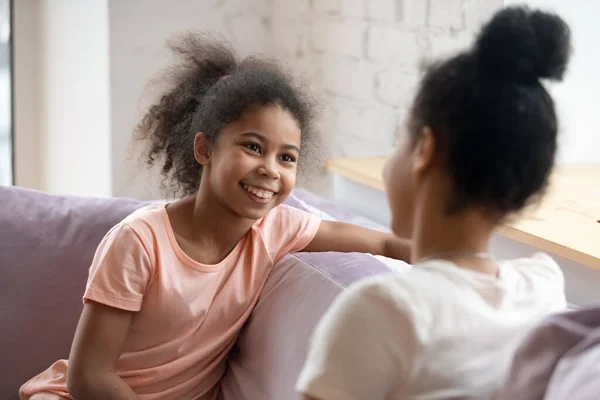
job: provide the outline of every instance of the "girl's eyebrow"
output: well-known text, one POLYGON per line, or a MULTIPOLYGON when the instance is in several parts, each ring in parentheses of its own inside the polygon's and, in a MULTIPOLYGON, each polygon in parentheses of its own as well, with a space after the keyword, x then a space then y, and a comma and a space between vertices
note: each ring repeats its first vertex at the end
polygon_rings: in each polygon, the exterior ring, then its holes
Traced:
MULTIPOLYGON (((264 143, 268 143, 268 138, 261 134, 256 132, 246 132, 242 134, 239 136, 248 137, 252 137, 264 143)), ((284 149, 297 151, 299 154, 300 150, 299 147, 295 145, 291 144, 286 144, 282 146, 284 149)))

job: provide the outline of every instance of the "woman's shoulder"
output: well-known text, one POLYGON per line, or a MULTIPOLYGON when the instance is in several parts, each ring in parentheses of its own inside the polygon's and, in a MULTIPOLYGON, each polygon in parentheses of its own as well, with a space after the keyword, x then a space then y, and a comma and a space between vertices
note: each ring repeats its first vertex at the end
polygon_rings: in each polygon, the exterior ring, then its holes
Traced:
POLYGON ((408 273, 389 273, 381 274, 358 281, 347 288, 344 295, 352 302, 358 302, 379 307, 384 306, 390 313, 406 313, 411 311, 411 304, 418 294, 414 289, 415 287, 408 282, 408 273))
POLYGON ((529 280, 564 282, 564 276, 562 270, 556 261, 551 257, 544 253, 537 253, 530 257, 503 261, 501 265, 501 271, 505 272, 509 270, 529 280))

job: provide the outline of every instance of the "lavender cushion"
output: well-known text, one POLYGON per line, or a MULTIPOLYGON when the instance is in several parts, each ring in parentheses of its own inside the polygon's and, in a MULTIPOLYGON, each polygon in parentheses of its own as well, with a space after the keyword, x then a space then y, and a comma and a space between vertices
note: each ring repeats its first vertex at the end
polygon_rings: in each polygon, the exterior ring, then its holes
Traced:
POLYGON ((553 315, 548 317, 532 330, 516 352, 506 384, 496 398, 500 400, 549 400, 570 399, 587 400, 597 399, 600 392, 600 306, 553 315))
POLYGON ((99 199, 49 195, 34 191, 12 187, 0 187, 0 346, 2 353, 0 360, 0 399, 17 399, 19 386, 49 366, 55 360, 68 357, 69 350, 82 305, 81 298, 94 252, 101 239, 110 228, 126 216, 144 204, 140 201, 124 199, 99 199))

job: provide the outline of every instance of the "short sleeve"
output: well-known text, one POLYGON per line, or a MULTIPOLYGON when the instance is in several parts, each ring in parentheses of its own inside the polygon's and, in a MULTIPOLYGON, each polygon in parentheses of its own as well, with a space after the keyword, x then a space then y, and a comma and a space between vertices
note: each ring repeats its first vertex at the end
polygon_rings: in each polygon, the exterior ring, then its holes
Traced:
POLYGON ((290 252, 302 251, 312 240, 315 236, 320 226, 321 219, 305 211, 285 205, 280 205, 271 211, 264 221, 261 227, 262 234, 274 263, 290 252))
POLYGON ((314 331, 306 362, 295 387, 299 392, 316 398, 330 400, 370 400, 385 399, 392 390, 404 382, 414 350, 414 340, 406 316, 399 311, 394 301, 378 283, 368 282, 350 287, 335 300, 314 331))
POLYGON ((83 299, 85 303, 90 300, 113 307, 129 311, 140 311, 144 295, 152 276, 152 271, 150 259, 141 239, 131 226, 123 223, 116 226, 104 237, 96 252, 90 269, 89 276, 83 299))

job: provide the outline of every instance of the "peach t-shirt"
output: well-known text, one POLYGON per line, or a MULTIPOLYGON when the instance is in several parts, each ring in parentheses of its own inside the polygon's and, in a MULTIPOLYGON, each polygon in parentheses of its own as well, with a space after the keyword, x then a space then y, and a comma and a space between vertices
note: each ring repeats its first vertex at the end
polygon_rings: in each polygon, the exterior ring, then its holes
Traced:
MULTIPOLYGON (((217 265, 202 265, 189 257, 178 247, 164 204, 147 206, 135 212, 113 228, 104 238, 97 249, 90 271, 87 285, 83 299, 134 312, 129 333, 117 365, 117 374, 143 399, 215 399, 218 391, 218 383, 226 368, 225 358, 257 301, 264 284, 274 264, 287 253, 302 250, 314 237, 321 221, 311 214, 283 205, 277 207, 255 223, 245 238, 241 240, 227 257, 217 265)), ((60 360, 21 387, 21 399, 37 398, 52 399, 69 396, 66 387, 67 360, 60 360)))

